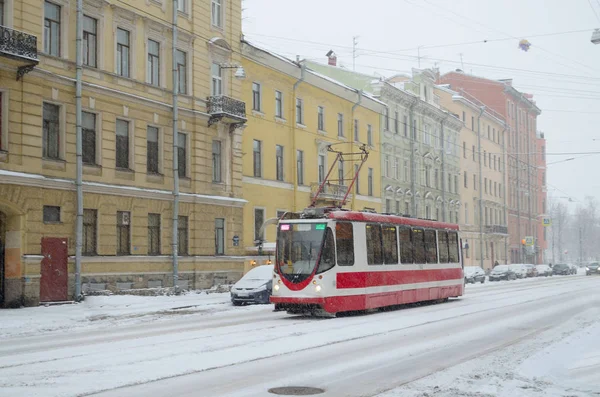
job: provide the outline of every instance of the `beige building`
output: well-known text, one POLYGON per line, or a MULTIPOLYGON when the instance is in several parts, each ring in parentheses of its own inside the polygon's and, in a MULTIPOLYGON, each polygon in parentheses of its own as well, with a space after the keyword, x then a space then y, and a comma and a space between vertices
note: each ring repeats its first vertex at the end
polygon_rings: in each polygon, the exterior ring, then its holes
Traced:
MULTIPOLYGON (((167 0, 95 1, 83 0, 83 74, 82 105, 83 213, 82 288, 130 288, 172 285, 173 148, 172 2, 167 0)), ((12 39, 0 45, 0 229, 1 307, 73 299, 76 203, 76 107, 75 103, 76 1, 60 0, 28 2, 4 0, 0 2, 0 37, 12 39)), ((243 217, 241 144, 246 105, 241 101, 241 83, 233 77, 240 60, 241 0, 182 0, 178 1, 177 72, 179 119, 176 141, 180 195, 178 238, 180 286, 195 288, 210 287, 218 282, 237 279, 243 271, 242 246, 234 236, 242 236, 243 217)))
POLYGON ((436 93, 440 98, 440 104, 464 123, 460 135, 460 170, 461 174, 460 199, 463 204, 463 213, 460 224, 462 235, 465 266, 481 266, 485 269, 491 269, 496 261, 500 264, 507 263, 508 238, 506 197, 507 175, 505 166, 506 154, 504 141, 506 129, 504 118, 493 110, 486 107, 475 98, 464 92, 454 92, 445 85, 436 86, 436 93))

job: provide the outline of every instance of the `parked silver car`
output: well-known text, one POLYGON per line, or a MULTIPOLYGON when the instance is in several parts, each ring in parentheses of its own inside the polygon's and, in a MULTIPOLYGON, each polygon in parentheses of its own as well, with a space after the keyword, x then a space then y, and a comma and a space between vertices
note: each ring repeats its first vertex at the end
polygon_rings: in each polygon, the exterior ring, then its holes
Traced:
POLYGON ((481 267, 477 266, 465 266, 464 269, 465 283, 471 283, 475 284, 477 282, 484 283, 486 278, 485 272, 481 267))
POLYGON ((538 272, 537 276, 539 277, 542 276, 546 277, 554 275, 553 274, 552 267, 551 269, 548 265, 542 264, 540 265, 536 265, 536 267, 538 272))

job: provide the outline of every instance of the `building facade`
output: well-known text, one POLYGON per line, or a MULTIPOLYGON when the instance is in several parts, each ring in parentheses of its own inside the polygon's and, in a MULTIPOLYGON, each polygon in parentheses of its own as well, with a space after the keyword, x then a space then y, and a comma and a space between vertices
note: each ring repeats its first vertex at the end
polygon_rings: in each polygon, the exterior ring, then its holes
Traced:
MULTIPOLYGON (((276 235, 275 227, 261 228, 266 221, 278 218, 288 211, 300 211, 311 205, 320 186, 332 166, 331 173, 318 198, 317 205, 336 205, 340 203, 360 164, 361 148, 368 152, 368 158, 361 168, 344 208, 359 210, 367 208, 380 212, 382 206, 380 182, 380 116, 385 105, 371 96, 312 71, 298 63, 259 48, 247 42, 242 42, 243 65, 247 75, 243 85, 244 99, 248 105, 248 123, 243 140, 243 195, 248 202, 244 208, 244 239, 246 252, 251 256, 257 254, 256 245, 260 240, 266 253, 272 252, 276 235), (337 152, 356 154, 343 156, 344 161, 335 163, 337 152)), ((254 260, 269 261, 263 257, 254 260)))
POLYGON ((434 93, 435 75, 432 71, 414 69, 411 75, 397 75, 387 79, 383 79, 354 72, 336 67, 307 61, 306 64, 312 69, 372 94, 387 105, 381 116, 381 164, 383 209, 385 212, 458 223, 461 211, 459 175, 458 138, 462 123, 440 107, 439 99, 434 93))
POLYGON ((549 263, 549 258, 548 250, 549 246, 548 225, 544 225, 544 218, 547 218, 548 214, 547 191, 546 174, 547 170, 546 163, 546 140, 543 132, 537 131, 536 136, 536 157, 538 194, 537 195, 537 207, 540 213, 537 222, 537 234, 536 249, 538 252, 538 263, 549 263))
MULTIPOLYGON (((241 29, 241 1, 178 1, 178 35, 172 36, 172 2, 166 1, 83 1, 82 107, 83 217, 81 272, 83 290, 97 288, 115 289, 173 285, 172 236, 175 168, 179 177, 180 203, 178 222, 179 286, 199 289, 240 277, 244 266, 242 246, 234 244, 234 236, 242 236, 242 130, 246 119, 240 84, 229 65, 241 63, 239 38, 241 29), (173 87, 179 87, 177 134, 174 138, 173 87), (177 78, 173 80, 172 53, 175 40, 177 78), (219 177, 215 178, 215 161, 218 161, 219 177), (180 159, 173 165, 174 149, 180 159)), ((0 242, 5 250, 2 259, 2 305, 7 306, 73 299, 75 278, 76 164, 76 1, 54 0, 33 2, 3 1, 2 37, 14 38, 0 51, 0 137, 0 242)))
POLYGON ((441 84, 435 89, 442 106, 461 120, 463 124, 460 136, 461 201, 463 206, 460 228, 462 232, 464 261, 467 266, 480 266, 485 269, 491 269, 495 263, 506 264, 508 248, 507 205, 506 192, 507 182, 505 137, 506 127, 503 117, 492 109, 486 107, 475 98, 466 93, 460 94, 441 84))
POLYGON ((541 110, 534 103, 531 96, 521 93, 513 87, 511 80, 494 80, 468 75, 459 71, 443 74, 439 80, 441 84, 449 84, 451 89, 460 93, 466 92, 505 118, 507 126, 506 137, 507 156, 508 188, 507 196, 509 209, 508 220, 510 243, 509 251, 511 263, 539 263, 541 259, 539 255, 540 250, 523 245, 522 241, 529 237, 535 242, 538 238, 538 226, 540 211, 537 198, 539 194, 540 188, 537 183, 538 170, 536 164, 536 133, 537 117, 541 114, 541 110))

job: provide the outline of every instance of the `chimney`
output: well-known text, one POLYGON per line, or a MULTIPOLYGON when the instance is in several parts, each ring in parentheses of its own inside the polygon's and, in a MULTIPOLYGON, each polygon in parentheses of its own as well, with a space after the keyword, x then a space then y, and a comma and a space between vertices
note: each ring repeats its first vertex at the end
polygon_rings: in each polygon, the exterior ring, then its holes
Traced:
POLYGON ((333 50, 330 50, 326 55, 328 59, 328 65, 333 66, 337 66, 337 57, 333 50))

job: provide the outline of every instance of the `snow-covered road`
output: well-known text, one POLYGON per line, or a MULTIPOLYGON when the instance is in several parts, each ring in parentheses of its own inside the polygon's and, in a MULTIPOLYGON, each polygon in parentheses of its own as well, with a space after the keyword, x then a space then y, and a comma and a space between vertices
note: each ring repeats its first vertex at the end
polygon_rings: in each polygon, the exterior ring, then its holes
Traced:
MULTIPOLYGON (((407 308, 393 311, 325 320, 292 316, 272 312, 272 306, 256 306, 233 309, 216 295, 210 304, 224 306, 225 310, 172 311, 161 308, 165 315, 154 315, 135 322, 113 320, 108 328, 101 320, 98 326, 58 327, 33 337, 17 332, 19 319, 10 319, 11 335, 0 339, 0 396, 76 396, 91 395, 128 397, 135 396, 269 396, 268 388, 284 386, 310 386, 324 389, 322 396, 373 396, 382 393, 387 397, 440 392, 439 396, 469 395, 472 387, 484 395, 541 395, 527 392, 545 387, 565 388, 573 396, 585 395, 596 387, 593 374, 600 373, 600 349, 589 346, 594 339, 600 347, 600 277, 566 276, 468 286, 465 297, 442 304, 407 308), (505 373, 518 370, 519 382, 510 383, 513 389, 503 389, 505 373), (496 389, 476 376, 487 376, 500 384, 496 389), (570 373, 568 382, 560 376, 562 367, 570 373), (569 348, 559 344, 564 341, 574 344, 569 348), (549 366, 547 357, 559 363, 549 366), (570 362, 558 359, 566 355, 570 362)), ((35 318, 26 323, 35 325, 35 318)))

